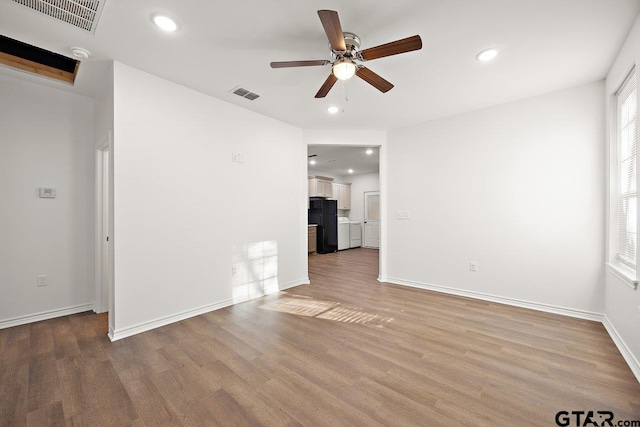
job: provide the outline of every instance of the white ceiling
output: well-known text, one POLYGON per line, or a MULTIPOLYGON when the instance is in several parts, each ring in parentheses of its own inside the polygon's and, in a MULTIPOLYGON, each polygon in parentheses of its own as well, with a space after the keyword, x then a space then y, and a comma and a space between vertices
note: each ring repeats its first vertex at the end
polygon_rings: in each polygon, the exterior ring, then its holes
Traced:
MULTIPOLYGON (((95 35, 53 19, 8 0, 0 0, 0 34, 67 55, 71 46, 82 46, 94 54, 81 67, 75 91, 90 95, 98 76, 93 74, 99 60, 115 60, 305 129, 390 129, 595 81, 604 77, 640 9, 640 0, 402 0, 386 1, 356 0, 345 1, 287 0, 192 1, 176 0, 107 0, 95 35), (383 94, 359 79, 351 79, 346 86, 349 101, 345 102, 345 89, 339 81, 326 99, 315 99, 314 95, 330 72, 329 66, 280 69, 270 69, 270 61, 330 59, 327 40, 317 14, 318 9, 338 10, 343 30, 358 33, 365 48, 417 34, 423 38, 423 50, 367 62, 366 66, 396 85, 390 92, 383 94), (174 34, 165 34, 151 24, 150 15, 158 11, 168 12, 179 20, 181 30, 174 34), (486 47, 498 47, 502 54, 492 63, 479 63, 474 56, 486 47), (238 84, 262 96, 256 101, 249 101, 228 92, 238 84), (326 113, 328 105, 337 105, 345 111, 333 116, 326 113)), ((12 71, 1 69, 0 73, 15 75, 12 71)))
POLYGON ((356 147, 323 145, 318 146, 308 146, 308 155, 314 157, 309 157, 308 161, 313 159, 316 163, 313 165, 309 164, 308 169, 317 172, 338 176, 356 175, 375 172, 379 172, 379 152, 377 147, 356 147), (367 149, 371 149, 372 153, 367 155, 367 149), (347 171, 354 170, 351 174, 347 171))

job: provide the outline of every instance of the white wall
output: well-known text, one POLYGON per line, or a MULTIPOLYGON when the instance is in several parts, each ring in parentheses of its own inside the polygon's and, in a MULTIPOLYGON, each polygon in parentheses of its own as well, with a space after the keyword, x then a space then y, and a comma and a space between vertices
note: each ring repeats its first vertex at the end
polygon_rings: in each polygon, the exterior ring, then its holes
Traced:
POLYGON ((363 146, 367 147, 384 146, 386 142, 387 135, 386 131, 372 130, 329 130, 309 129, 303 131, 304 140, 306 145, 333 145, 356 146, 363 146))
POLYGON ((388 204, 388 280, 421 286, 432 285, 483 296, 499 296, 502 301, 531 303, 537 308, 561 307, 563 312, 588 317, 603 311, 604 205, 604 136, 603 81, 389 132, 388 151, 388 204), (396 211, 410 211, 411 220, 396 220, 396 211), (480 269, 475 273, 469 271, 469 261, 477 261, 480 269))
POLYGON ((60 315, 93 309, 94 297, 93 254, 93 192, 94 188, 93 127, 93 101, 88 98, 7 76, 0 76, 0 191, 2 195, 0 216, 0 328, 60 315), (57 195, 56 199, 42 199, 38 197, 38 187, 56 187, 57 195), (47 287, 36 287, 37 275, 48 275, 47 287))
MULTIPOLYGON (((607 271, 606 276, 605 314, 606 318, 605 324, 614 338, 626 359, 634 371, 636 377, 640 380, 640 291, 634 290, 609 271, 607 271)), ((616 107, 611 105, 613 96, 634 65, 640 64, 640 18, 638 18, 607 76, 605 93, 608 127, 607 136, 615 132, 615 119, 611 116, 616 107)), ((615 143, 615 139, 611 138, 609 146, 615 143)))
POLYGON ((256 272, 251 260, 248 272, 237 271, 237 275, 254 273, 275 276, 280 289, 308 282, 306 247, 307 220, 306 207, 306 147, 299 129, 210 97, 116 62, 114 68, 114 190, 115 326, 112 336, 118 338, 185 317, 233 303, 232 268, 234 257, 256 248, 255 243, 265 242, 270 264, 277 258, 275 271, 256 272), (242 153, 245 163, 232 163, 232 153, 242 153))
POLYGON ((96 89, 96 94, 94 99, 95 105, 94 125, 95 141, 96 147, 100 146, 108 137, 108 133, 113 131, 114 123, 113 84, 113 61, 94 62, 91 71, 102 77, 95 79, 100 81, 100 86, 96 89))
POLYGON ((332 178, 337 182, 342 182, 342 176, 337 175, 326 172, 317 171, 309 168, 307 172, 308 176, 322 176, 330 178, 332 178))

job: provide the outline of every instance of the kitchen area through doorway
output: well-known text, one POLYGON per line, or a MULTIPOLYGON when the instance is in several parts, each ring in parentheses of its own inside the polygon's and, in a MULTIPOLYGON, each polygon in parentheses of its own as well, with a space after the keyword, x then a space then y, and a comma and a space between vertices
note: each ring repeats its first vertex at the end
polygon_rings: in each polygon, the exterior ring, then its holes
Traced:
POLYGON ((379 147, 348 146, 342 145, 308 145, 308 196, 307 200, 308 218, 308 256, 320 256, 332 253, 339 253, 358 248, 378 250, 380 245, 379 160, 379 147))

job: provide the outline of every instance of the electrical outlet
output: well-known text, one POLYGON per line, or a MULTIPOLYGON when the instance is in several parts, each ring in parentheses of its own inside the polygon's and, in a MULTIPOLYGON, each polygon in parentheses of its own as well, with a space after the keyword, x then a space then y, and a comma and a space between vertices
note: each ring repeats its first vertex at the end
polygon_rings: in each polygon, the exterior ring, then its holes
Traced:
POLYGON ((38 275, 37 278, 37 286, 40 287, 47 286, 47 275, 38 275))
POLYGON ((469 270, 473 272, 477 272, 478 270, 478 263, 474 261, 471 261, 469 264, 469 270))
POLYGON ((244 155, 241 153, 232 153, 232 162, 240 163, 244 163, 244 155))

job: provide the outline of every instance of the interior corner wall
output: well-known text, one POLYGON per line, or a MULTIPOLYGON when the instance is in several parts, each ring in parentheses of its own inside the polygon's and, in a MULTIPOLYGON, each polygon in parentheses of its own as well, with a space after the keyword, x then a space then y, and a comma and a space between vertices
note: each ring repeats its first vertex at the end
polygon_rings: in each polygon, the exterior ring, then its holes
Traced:
POLYGON ((93 103, 92 99, 21 79, 0 75, 0 191, 2 198, 0 215, 0 328, 93 309, 94 299, 93 244, 94 159, 93 154, 93 103), (54 187, 57 194, 55 198, 39 198, 38 189, 42 187, 54 187), (47 286, 38 287, 36 278, 40 275, 46 275, 47 286))
POLYGON ((393 189, 388 195, 388 275, 390 281, 565 313, 579 317, 598 318, 604 310, 604 202, 605 147, 603 95, 603 81, 397 130, 389 132, 388 151, 388 187, 393 189), (410 219, 396 219, 396 211, 409 211, 410 219), (477 273, 469 270, 472 260, 478 263, 477 273))
POLYGON ((275 274, 279 290, 307 282, 306 149, 300 129, 189 89, 119 63, 114 63, 114 211, 115 339, 234 303, 232 274, 275 274), (250 251, 264 245, 270 252, 270 262, 277 258, 277 265, 270 271, 253 271, 257 255, 250 251), (232 270, 234 254, 244 253, 251 263, 245 271, 232 270))
MULTIPOLYGON (((604 311, 610 332, 616 335, 618 346, 623 348, 623 353, 640 382, 640 290, 634 290, 623 282, 614 274, 607 270, 606 274, 605 299, 606 304, 604 311)), ((606 81, 605 97, 607 108, 609 147, 615 146, 615 121, 613 111, 615 110, 614 95, 630 71, 635 66, 636 72, 640 71, 638 67, 640 63, 640 16, 636 21, 612 66, 607 76, 606 81)))
POLYGON ((114 124, 113 77, 113 61, 101 61, 92 64, 92 71, 101 77, 98 79, 101 83, 96 92, 94 100, 95 104, 94 126, 95 134, 95 142, 96 148, 100 147, 108 137, 109 133, 113 132, 114 124))
POLYGON ((113 156, 109 155, 114 151, 112 145, 114 122, 113 61, 97 61, 92 63, 92 70, 96 75, 100 76, 97 80, 101 82, 94 97, 94 138, 95 148, 94 152, 96 168, 95 189, 96 223, 95 232, 95 272, 96 294, 96 312, 108 311, 108 328, 110 337, 115 329, 114 282, 113 245, 108 245, 107 249, 103 243, 105 226, 109 236, 113 236, 113 156), (103 151, 108 151, 108 165, 104 163, 103 151), (109 178, 109 183, 103 182, 105 176, 109 178), (108 190, 110 194, 104 195, 103 190, 108 190), (106 166, 108 170, 106 174, 104 170, 106 166), (106 248, 110 253, 104 253, 106 248), (107 270, 106 277, 103 269, 107 270))

